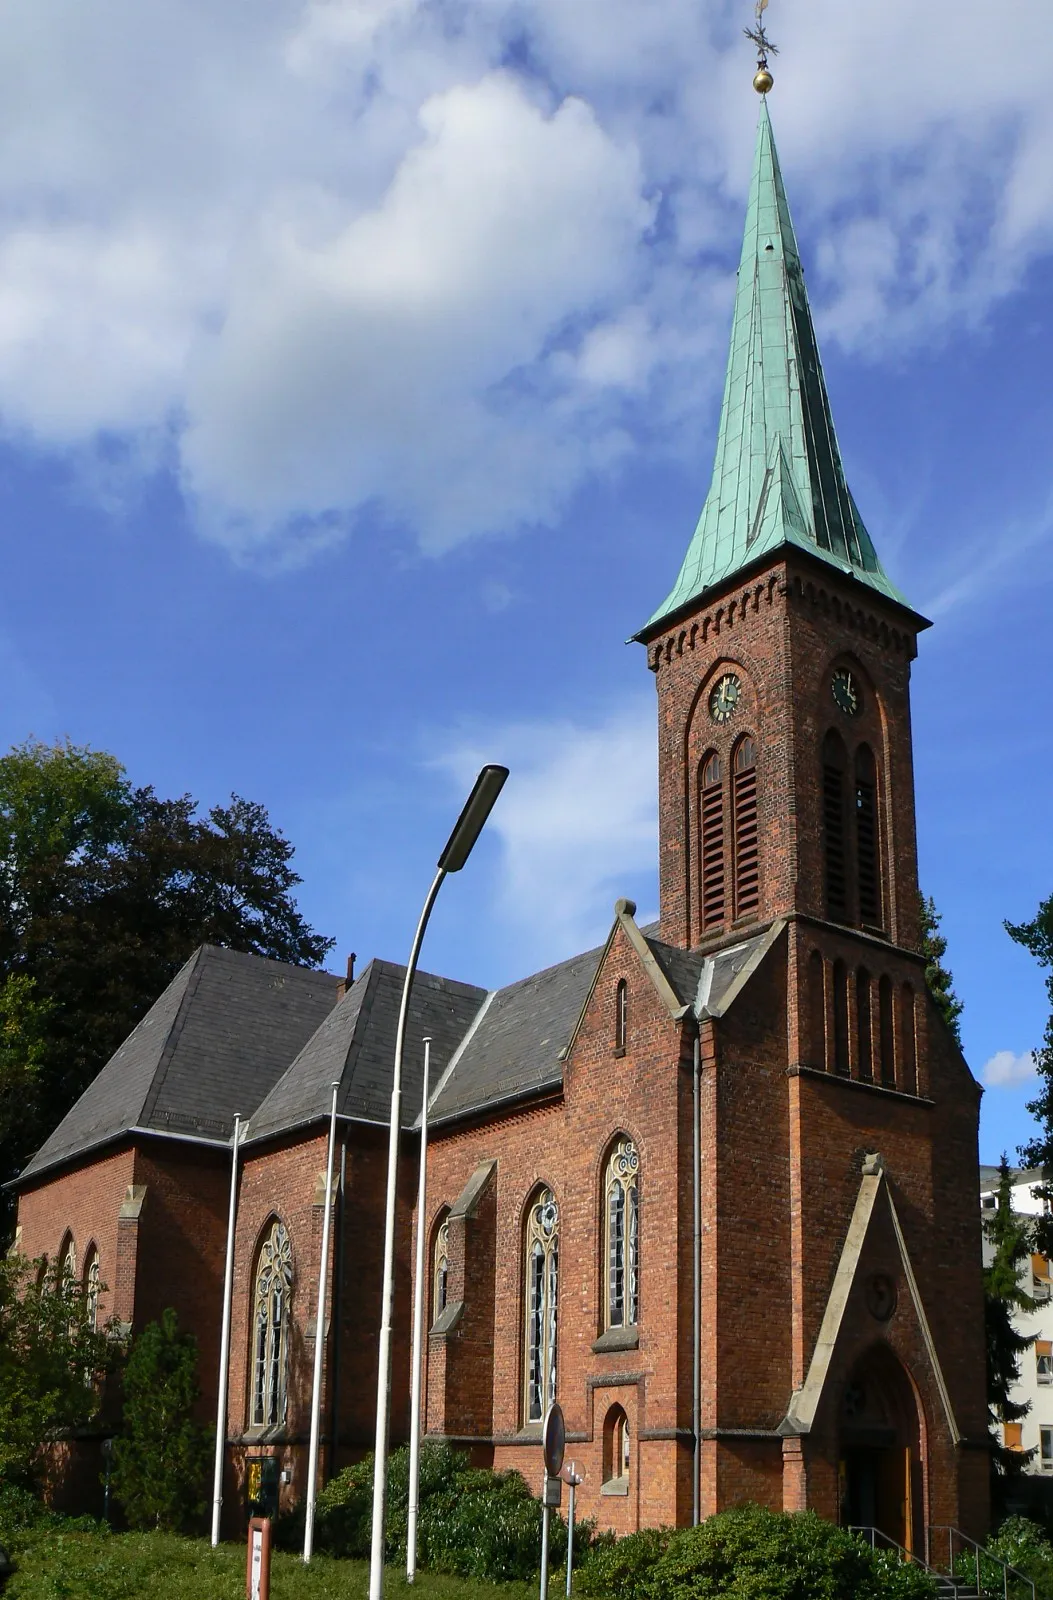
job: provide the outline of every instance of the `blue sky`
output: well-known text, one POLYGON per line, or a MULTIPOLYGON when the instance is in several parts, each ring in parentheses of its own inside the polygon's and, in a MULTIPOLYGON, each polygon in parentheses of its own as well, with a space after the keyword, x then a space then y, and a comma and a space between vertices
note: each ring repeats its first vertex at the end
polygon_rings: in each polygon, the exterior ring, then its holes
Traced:
MULTIPOLYGON (((617 894, 655 907, 654 691, 640 648, 623 642, 669 590, 707 490, 756 112, 743 6, 628 0, 253 0, 106 0, 73 12, 59 0, 12 0, 0 51, 0 530, 0 743, 64 736, 116 752, 134 779, 213 803, 235 790, 263 802, 296 845, 305 914, 345 952, 403 958, 434 858, 479 760, 504 759, 514 771, 488 837, 439 902, 425 964, 491 986, 603 939, 617 894)), ((1053 108, 1034 88, 1033 48, 981 0, 958 6, 949 48, 942 19, 901 0, 864 12, 823 0, 766 13, 781 46, 771 109, 849 479, 887 570, 936 626, 922 638, 913 695, 922 884, 942 909, 972 1068, 986 1082, 981 1153, 989 1160, 1027 1135, 1028 1057, 1045 1023, 1043 976, 1001 929, 1052 892, 1049 602, 1053 596, 1053 258, 1053 108)))

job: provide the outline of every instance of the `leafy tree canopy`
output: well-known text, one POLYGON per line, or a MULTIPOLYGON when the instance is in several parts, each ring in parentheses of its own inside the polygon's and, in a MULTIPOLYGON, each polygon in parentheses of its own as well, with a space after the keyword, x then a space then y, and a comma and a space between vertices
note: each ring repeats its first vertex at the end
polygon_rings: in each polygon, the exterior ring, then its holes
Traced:
POLYGON ((179 1331, 175 1310, 167 1308, 158 1322, 149 1323, 133 1342, 124 1375, 123 1431, 114 1446, 111 1485, 133 1528, 182 1529, 204 1510, 209 1461, 212 1451, 208 1431, 195 1420, 194 1409, 199 1396, 197 1343, 193 1335, 179 1331))
POLYGON ((54 746, 31 741, 0 756, 0 1181, 15 1176, 199 944, 207 942, 296 964, 317 967, 333 944, 312 930, 297 910, 292 893, 300 880, 290 865, 294 847, 271 824, 264 807, 236 795, 201 816, 191 795, 162 800, 151 786, 134 787, 114 756, 66 743, 54 746))
POLYGON ((1020 1356, 1033 1345, 1035 1337, 1022 1334, 1013 1321, 1018 1312, 1033 1312, 1037 1303, 1022 1285, 1022 1268, 1030 1259, 1032 1245, 1027 1220, 1013 1211, 1012 1175, 1004 1152, 1000 1162, 996 1209, 983 1217, 990 1261, 983 1271, 988 1395, 992 1457, 996 1471, 1003 1476, 1014 1476, 1027 1464, 1034 1452, 1009 1451, 998 1441, 997 1424, 1019 1422, 1030 1412, 1030 1402, 1018 1403, 1011 1399, 1011 1390, 1020 1378, 1020 1356))
POLYGON ((925 977, 928 989, 957 1042, 961 1043, 959 1018, 964 1004, 955 994, 952 974, 944 964, 948 941, 940 932, 941 918, 931 897, 922 897, 921 904, 922 938, 922 953, 926 959, 925 977))
MULTIPOLYGON (((1051 1009, 1042 1045, 1034 1054, 1039 1083, 1036 1097, 1026 1107, 1040 1125, 1040 1134, 1020 1148, 1020 1157, 1026 1166, 1053 1168, 1053 894, 1048 899, 1041 903, 1033 920, 1022 924, 1005 923, 1006 929, 1012 939, 1029 951, 1041 967, 1047 970, 1046 987, 1051 1009)), ((1038 1234, 1039 1244, 1045 1254, 1053 1254, 1053 1219, 1045 1218, 1038 1234)), ((1053 1199, 1053 1184, 1049 1184, 1038 1194, 1053 1199)))
POLYGON ((19 1255, 0 1257, 0 1483, 32 1483, 46 1473, 47 1445, 67 1430, 90 1423, 98 1414, 102 1391, 101 1376, 115 1361, 118 1351, 107 1335, 94 1329, 90 1310, 80 1285, 63 1280, 59 1263, 49 1270, 42 1259, 32 1262, 19 1255))

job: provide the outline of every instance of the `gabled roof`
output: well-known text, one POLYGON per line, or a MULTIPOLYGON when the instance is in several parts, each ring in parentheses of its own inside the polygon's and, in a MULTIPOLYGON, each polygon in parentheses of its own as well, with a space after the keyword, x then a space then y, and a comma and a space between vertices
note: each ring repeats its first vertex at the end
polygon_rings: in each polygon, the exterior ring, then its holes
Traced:
MULTIPOLYGON (((401 965, 374 959, 302 1049, 251 1118, 246 1142, 267 1138, 321 1119, 330 1113, 333 1082, 339 1082, 338 1114, 349 1119, 387 1124, 389 1119, 398 1014, 406 968, 401 965)), ((430 1035, 432 1082, 438 1081, 487 997, 484 989, 418 970, 412 987, 403 1058, 402 1125, 410 1127, 420 1114, 422 1090, 424 1037, 430 1035)))
POLYGON ((708 591, 781 547, 792 546, 809 552, 900 605, 908 604, 886 575, 847 485, 836 437, 800 261, 765 100, 762 104, 736 295, 729 356, 712 484, 674 589, 636 637, 645 638, 708 591))
POLYGON ((250 1116, 336 1002, 340 981, 331 974, 211 946, 202 946, 196 951, 25 1168, 20 1182, 134 1129, 225 1142, 230 1137, 234 1115, 250 1116))
POLYGON ((591 989, 604 947, 598 947, 492 993, 472 1030, 468 1034, 432 1098, 428 1120, 438 1122, 551 1088, 558 1089, 562 1083, 562 1056, 591 989))

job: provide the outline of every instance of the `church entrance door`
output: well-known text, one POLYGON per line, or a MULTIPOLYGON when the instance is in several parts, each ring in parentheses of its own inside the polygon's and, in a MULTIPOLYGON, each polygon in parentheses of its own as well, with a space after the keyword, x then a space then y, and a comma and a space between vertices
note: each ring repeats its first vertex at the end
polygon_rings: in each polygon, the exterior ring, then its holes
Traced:
POLYGON ((918 1548, 921 1458, 920 1418, 912 1387, 900 1363, 885 1346, 879 1346, 858 1363, 843 1391, 840 1409, 840 1449, 841 1517, 842 1525, 875 1529, 910 1553, 918 1548))

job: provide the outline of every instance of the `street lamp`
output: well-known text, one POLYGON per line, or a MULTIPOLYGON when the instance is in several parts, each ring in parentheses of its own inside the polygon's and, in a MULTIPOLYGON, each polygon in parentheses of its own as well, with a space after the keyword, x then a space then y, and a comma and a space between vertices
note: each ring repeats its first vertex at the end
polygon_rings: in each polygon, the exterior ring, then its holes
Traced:
POLYGON ((389 1134, 381 1324, 379 1344, 369 1600, 381 1600, 384 1564, 384 1537, 391 1374, 391 1341, 394 1294, 394 1240, 396 1215, 397 1173, 401 1120, 401 1082, 405 1033, 410 995, 425 931, 438 893, 447 874, 462 870, 507 778, 508 768, 489 764, 482 769, 443 850, 417 926, 406 970, 397 1027, 389 1134))

